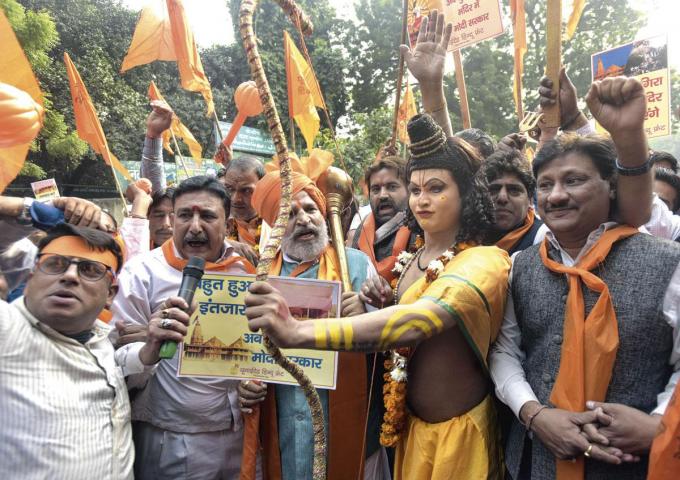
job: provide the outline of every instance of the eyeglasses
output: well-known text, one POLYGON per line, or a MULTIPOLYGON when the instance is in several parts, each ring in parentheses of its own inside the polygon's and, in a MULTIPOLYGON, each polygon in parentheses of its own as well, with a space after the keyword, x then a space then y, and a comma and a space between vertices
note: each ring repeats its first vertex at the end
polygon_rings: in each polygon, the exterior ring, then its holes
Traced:
POLYGON ((57 275, 62 274, 68 270, 71 264, 77 265, 77 271, 80 277, 84 280, 93 282, 102 279, 108 272, 111 273, 113 279, 115 279, 115 272, 109 267, 101 262, 90 260, 73 260, 72 258, 56 254, 39 254, 38 259, 37 268, 42 272, 49 275, 57 275))

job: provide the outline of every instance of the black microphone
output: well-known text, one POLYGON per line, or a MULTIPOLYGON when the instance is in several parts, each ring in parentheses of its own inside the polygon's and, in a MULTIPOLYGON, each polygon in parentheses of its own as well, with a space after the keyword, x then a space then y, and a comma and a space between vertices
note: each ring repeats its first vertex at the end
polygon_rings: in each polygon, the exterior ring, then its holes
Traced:
MULTIPOLYGON (((190 308, 195 291, 204 273, 205 263, 205 259, 198 257, 191 257, 183 271, 183 277, 179 289, 178 296, 184 299, 190 308)), ((177 347, 177 342, 165 341, 160 348, 160 358, 169 359, 174 357, 177 347)))

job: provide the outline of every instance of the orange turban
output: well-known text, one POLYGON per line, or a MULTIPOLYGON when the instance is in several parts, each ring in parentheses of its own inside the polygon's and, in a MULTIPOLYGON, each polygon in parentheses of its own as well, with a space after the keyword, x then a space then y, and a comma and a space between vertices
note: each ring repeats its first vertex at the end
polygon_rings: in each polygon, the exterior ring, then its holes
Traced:
MULTIPOLYGON (((257 182, 252 198, 252 204, 259 216, 271 226, 273 226, 279 210, 281 195, 281 182, 279 171, 275 170, 268 173, 261 179, 257 182)), ((322 193, 317 187, 314 181, 305 175, 294 171, 292 174, 292 192, 293 196, 304 191, 313 199, 324 216, 326 215, 326 204, 325 199, 322 193)))

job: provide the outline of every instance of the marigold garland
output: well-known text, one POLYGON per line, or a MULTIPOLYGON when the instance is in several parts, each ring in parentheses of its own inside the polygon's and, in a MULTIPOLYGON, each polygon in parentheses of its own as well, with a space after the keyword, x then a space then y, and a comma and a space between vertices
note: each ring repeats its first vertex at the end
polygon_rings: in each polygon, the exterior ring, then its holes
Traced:
MULTIPOLYGON (((229 218, 227 224, 227 230, 228 228, 227 237, 230 240, 239 241, 238 231, 238 227, 235 218, 229 218)), ((262 225, 262 219, 258 217, 258 220, 254 245, 252 247, 256 254, 259 256, 259 246, 261 237, 262 225)))
MULTIPOLYGON (((407 361, 413 352, 413 348, 403 347, 389 351, 389 357, 385 360, 384 365, 386 372, 384 376, 383 396, 385 411, 381 428, 380 441, 381 445, 394 448, 400 439, 406 423, 407 361)), ((426 272, 426 286, 436 280, 449 262, 460 252, 475 245, 468 243, 457 243, 448 249, 440 256, 429 263, 426 272)), ((395 304, 398 303, 397 294, 401 276, 422 253, 425 246, 421 243, 416 252, 404 251, 398 257, 393 270, 395 274, 394 295, 395 304)))

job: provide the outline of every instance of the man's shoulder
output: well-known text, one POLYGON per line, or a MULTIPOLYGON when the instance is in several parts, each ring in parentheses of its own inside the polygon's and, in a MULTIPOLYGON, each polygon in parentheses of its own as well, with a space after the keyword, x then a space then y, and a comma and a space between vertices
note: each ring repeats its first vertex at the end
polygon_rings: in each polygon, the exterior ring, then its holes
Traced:
POLYGON ((169 269, 169 265, 166 262, 161 248, 156 248, 156 249, 136 255, 125 263, 122 270, 128 275, 144 275, 149 272, 159 273, 157 269, 164 267, 169 269))
POLYGON ((370 261, 369 257, 363 252, 357 249, 346 247, 345 250, 347 258, 349 268, 352 269, 354 264, 354 268, 358 268, 362 266, 366 266, 370 261))

